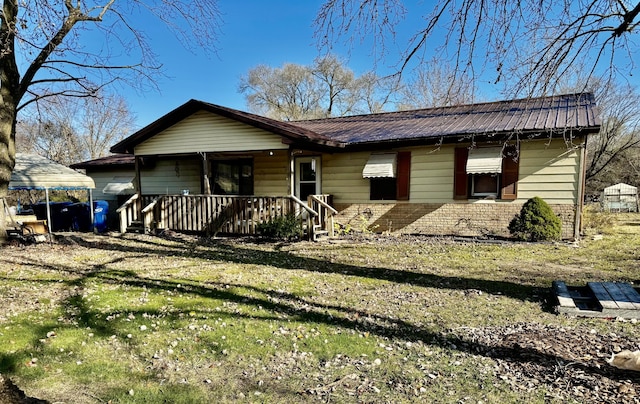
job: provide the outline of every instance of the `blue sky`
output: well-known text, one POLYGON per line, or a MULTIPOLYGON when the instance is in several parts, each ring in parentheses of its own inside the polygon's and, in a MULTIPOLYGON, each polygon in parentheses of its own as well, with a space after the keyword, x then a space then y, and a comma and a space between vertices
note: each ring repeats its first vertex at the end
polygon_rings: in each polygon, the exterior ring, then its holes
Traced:
MULTIPOLYGON (((258 0, 240 1, 220 1, 223 23, 218 41, 218 54, 193 53, 186 49, 169 33, 162 33, 152 38, 151 45, 164 67, 167 78, 163 78, 158 82, 161 93, 151 92, 141 95, 132 90, 123 93, 133 113, 137 115, 137 124, 143 127, 192 98, 247 111, 243 95, 237 91, 240 77, 258 64, 264 64, 275 67, 288 62, 308 65, 319 55, 314 36, 313 21, 322 1, 258 0)), ((348 53, 345 49, 334 53, 347 59, 347 65, 358 74, 371 69, 374 63, 369 45, 363 44, 361 48, 348 53)))

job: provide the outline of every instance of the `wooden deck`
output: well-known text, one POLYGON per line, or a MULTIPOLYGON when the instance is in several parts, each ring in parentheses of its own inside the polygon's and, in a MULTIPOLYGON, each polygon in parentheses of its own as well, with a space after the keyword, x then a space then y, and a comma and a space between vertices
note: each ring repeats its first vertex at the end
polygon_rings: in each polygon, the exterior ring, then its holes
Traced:
POLYGON ((619 282, 589 282, 583 287, 568 287, 563 281, 554 281, 552 285, 553 291, 558 301, 557 312, 575 316, 590 317, 640 319, 640 294, 631 284, 619 282))

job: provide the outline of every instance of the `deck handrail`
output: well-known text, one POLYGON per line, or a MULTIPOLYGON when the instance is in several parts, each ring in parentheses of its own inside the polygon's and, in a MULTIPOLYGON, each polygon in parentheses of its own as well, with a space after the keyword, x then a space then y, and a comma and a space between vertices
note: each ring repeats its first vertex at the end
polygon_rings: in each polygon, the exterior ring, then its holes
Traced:
POLYGON ((159 197, 155 197, 147 206, 142 209, 141 213, 145 214, 146 213, 150 211, 156 206, 158 202, 163 196, 157 196, 159 197))
POLYGON ((116 209, 116 213, 120 213, 120 212, 128 207, 128 205, 132 204, 135 200, 139 198, 139 194, 135 193, 137 194, 132 195, 125 203, 118 208, 116 209))
POLYGON ((327 203, 324 195, 318 195, 303 201, 294 195, 275 196, 211 195, 145 195, 135 194, 117 210, 120 215, 120 225, 122 233, 128 231, 132 225, 147 233, 159 230, 168 230, 194 232, 203 232, 214 235, 220 232, 232 234, 256 234, 260 223, 267 222, 281 216, 292 214, 296 216, 296 220, 301 222, 303 231, 311 239, 315 240, 317 232, 332 234, 332 216, 338 212, 327 203))
POLYGON ((312 215, 314 216, 318 216, 320 214, 314 210, 301 200, 295 196, 294 195, 290 195, 289 198, 295 202, 306 210, 312 215))
POLYGON ((327 209, 332 213, 334 214, 338 214, 339 212, 334 208, 321 199, 319 198, 315 195, 311 195, 311 198, 323 207, 327 209))
POLYGON ((148 234, 151 230, 154 223, 155 217, 155 208, 158 203, 164 196, 157 196, 146 206, 141 210, 142 219, 144 232, 148 234))

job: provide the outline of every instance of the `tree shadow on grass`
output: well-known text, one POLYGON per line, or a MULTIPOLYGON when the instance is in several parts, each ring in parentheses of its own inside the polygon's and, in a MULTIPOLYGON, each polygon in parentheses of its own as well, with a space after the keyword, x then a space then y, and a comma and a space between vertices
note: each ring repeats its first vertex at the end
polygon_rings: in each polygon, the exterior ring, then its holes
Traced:
MULTIPOLYGON (((289 293, 240 283, 232 284, 211 281, 203 282, 184 280, 173 280, 155 277, 141 277, 133 270, 117 270, 110 268, 111 264, 126 262, 128 258, 116 256, 109 261, 84 270, 48 263, 49 268, 72 275, 68 282, 68 286, 80 289, 61 304, 69 320, 57 327, 96 329, 100 336, 117 335, 123 333, 105 319, 110 313, 100 312, 88 306, 81 289, 90 281, 139 288, 157 293, 168 292, 251 306, 273 314, 254 314, 227 312, 230 317, 263 321, 286 320, 326 325, 392 339, 430 344, 471 354, 517 362, 535 361, 546 366, 552 366, 573 360, 530 347, 510 346, 491 346, 444 331, 429 328, 411 321, 359 310, 337 304, 324 304, 289 293)), ((231 245, 223 242, 217 243, 203 250, 191 245, 166 246, 160 251, 149 242, 147 247, 140 242, 134 246, 101 240, 98 244, 78 237, 74 242, 87 248, 133 253, 135 258, 168 255, 221 261, 244 264, 271 265, 284 270, 292 269, 378 279, 423 287, 449 289, 477 289, 523 300, 540 299, 541 291, 537 288, 507 282, 437 276, 396 269, 363 267, 328 262, 311 258, 300 257, 281 251, 265 251, 231 245)), ((584 372, 599 375, 615 376, 640 382, 639 376, 587 364, 578 364, 584 372)), ((15 371, 16 362, 22 356, 15 354, 0 354, 0 372, 15 371)), ((46 330, 38 328, 33 333, 38 336, 46 330)), ((51 282, 46 279, 36 279, 32 282, 51 282)), ((130 310, 138 315, 142 312, 130 310)), ((35 259, 32 264, 39 265, 35 259)))
POLYGON ((158 244, 151 239, 141 241, 134 246, 104 240, 96 241, 89 241, 77 236, 70 236, 74 243, 82 247, 160 256, 176 256, 251 265, 267 265, 286 270, 303 270, 313 272, 367 278, 423 287, 444 289, 463 290, 473 289, 492 294, 496 294, 524 301, 539 303, 544 310, 552 310, 549 305, 550 289, 506 281, 476 279, 478 278, 452 277, 392 268, 361 266, 332 262, 314 258, 302 257, 283 250, 270 251, 238 246, 223 239, 215 240, 206 244, 203 250, 198 242, 190 242, 174 238, 175 246, 162 246, 163 250, 158 249, 158 244), (139 246, 148 244, 148 249, 139 246))

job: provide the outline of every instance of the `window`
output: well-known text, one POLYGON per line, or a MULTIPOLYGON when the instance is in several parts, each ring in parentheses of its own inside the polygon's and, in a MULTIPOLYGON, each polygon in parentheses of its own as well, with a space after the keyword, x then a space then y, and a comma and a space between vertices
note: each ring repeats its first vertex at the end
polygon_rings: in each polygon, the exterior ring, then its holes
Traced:
POLYGON ((482 198, 493 197, 505 200, 512 200, 517 198, 517 187, 519 163, 519 152, 516 146, 496 147, 481 148, 469 150, 468 148, 456 148, 454 156, 454 199, 482 198))
POLYGON ((313 195, 320 194, 321 160, 319 157, 296 157, 295 172, 295 195, 304 202, 308 201, 308 196, 313 195))
POLYGON ((370 200, 409 200, 409 192, 410 160, 411 152, 399 152, 396 153, 372 154, 363 171, 363 178, 370 178, 370 200))
POLYGON ((220 195, 253 195, 253 163, 251 159, 240 159, 238 160, 217 160, 212 162, 213 180, 213 193, 220 195))

